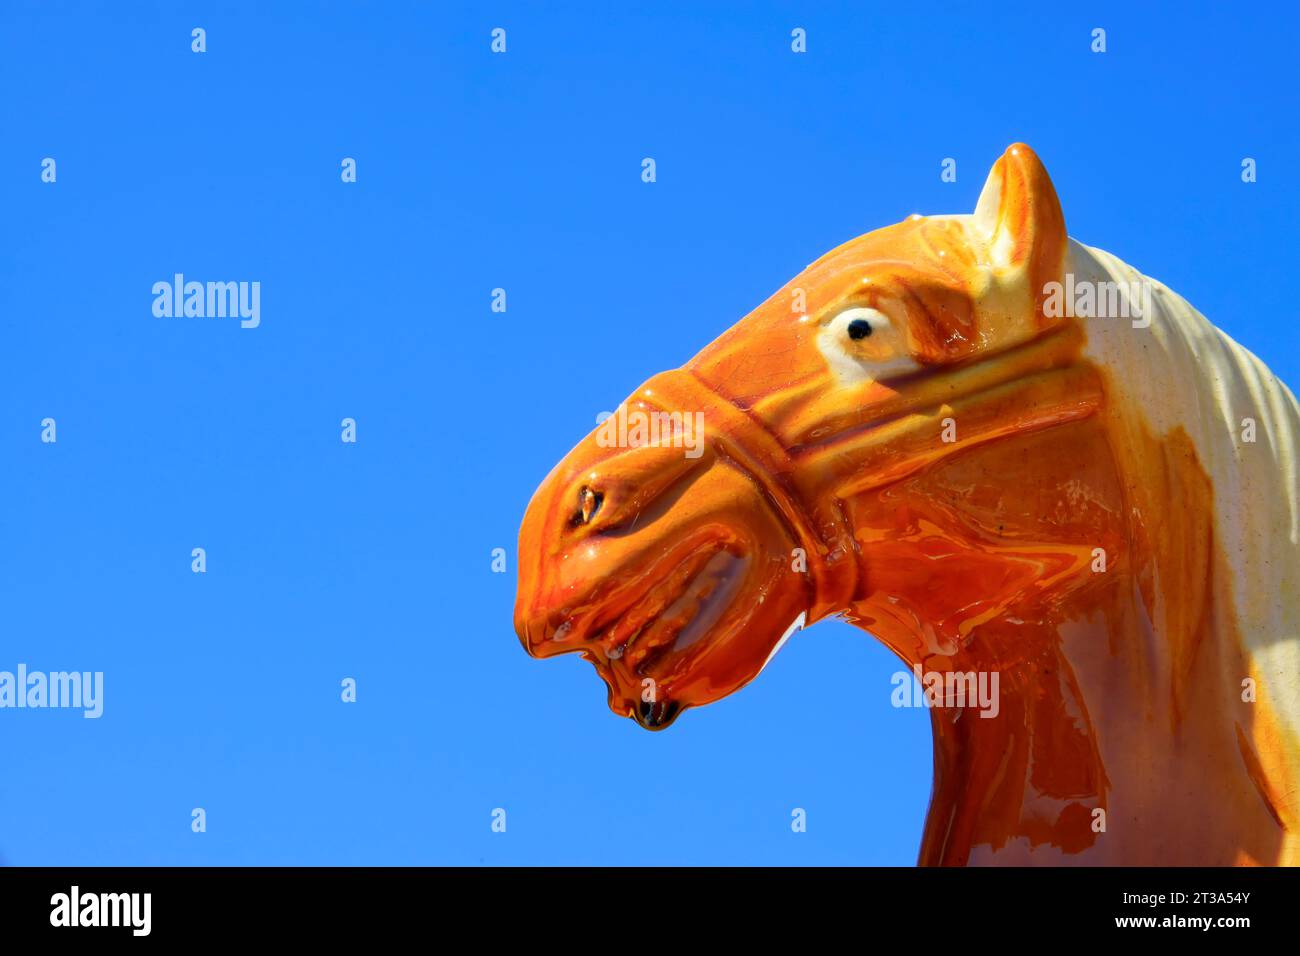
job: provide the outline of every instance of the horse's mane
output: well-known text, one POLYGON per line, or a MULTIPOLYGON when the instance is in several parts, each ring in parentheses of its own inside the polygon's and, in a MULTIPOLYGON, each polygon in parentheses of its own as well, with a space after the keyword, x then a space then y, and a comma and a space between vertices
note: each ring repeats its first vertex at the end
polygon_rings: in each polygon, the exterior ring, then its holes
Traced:
POLYGON ((1300 736, 1300 536, 1300 482, 1296 459, 1300 444, 1300 408, 1290 390, 1260 360, 1213 325, 1178 294, 1107 253, 1070 240, 1066 269, 1077 281, 1149 282, 1152 310, 1149 328, 1135 328, 1127 318, 1083 319, 1088 338, 1086 355, 1103 368, 1110 382, 1112 414, 1143 423, 1161 437, 1182 427, 1213 486, 1213 535, 1229 570, 1236 630, 1266 700, 1293 736, 1300 736), (1254 421, 1254 443, 1243 441, 1246 418, 1254 421))

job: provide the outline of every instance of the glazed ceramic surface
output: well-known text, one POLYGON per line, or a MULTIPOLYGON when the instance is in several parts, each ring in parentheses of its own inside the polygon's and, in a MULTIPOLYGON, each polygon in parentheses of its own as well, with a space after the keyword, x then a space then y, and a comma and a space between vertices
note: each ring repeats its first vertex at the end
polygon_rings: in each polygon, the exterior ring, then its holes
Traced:
POLYGON ((924 675, 997 675, 996 714, 947 704, 932 707, 936 779, 920 853, 921 863, 1295 864, 1300 812, 1300 512, 1295 461, 1300 409, 1284 384, 1176 294, 1109 255, 1069 239, 1053 184, 1032 150, 1015 144, 995 163, 973 215, 915 217, 857 238, 827 253, 681 368, 656 375, 553 469, 534 496, 521 525, 516 632, 535 657, 581 651, 607 684, 610 708, 655 729, 752 681, 794 630, 835 614, 854 621, 924 675))

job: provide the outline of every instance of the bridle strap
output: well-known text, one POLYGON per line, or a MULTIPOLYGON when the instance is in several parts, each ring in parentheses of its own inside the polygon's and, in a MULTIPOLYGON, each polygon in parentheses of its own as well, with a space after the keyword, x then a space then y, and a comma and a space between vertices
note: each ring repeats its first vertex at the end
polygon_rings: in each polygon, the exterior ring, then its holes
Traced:
POLYGON ((666 414, 703 412, 706 444, 711 444, 715 452, 732 461, 753 480, 804 549, 813 583, 814 605, 809 611, 809 621, 849 606, 858 581, 857 547, 838 500, 829 501, 812 511, 796 491, 797 461, 760 419, 705 384, 691 370, 684 368, 660 373, 649 380, 628 399, 628 405, 643 404, 666 414))

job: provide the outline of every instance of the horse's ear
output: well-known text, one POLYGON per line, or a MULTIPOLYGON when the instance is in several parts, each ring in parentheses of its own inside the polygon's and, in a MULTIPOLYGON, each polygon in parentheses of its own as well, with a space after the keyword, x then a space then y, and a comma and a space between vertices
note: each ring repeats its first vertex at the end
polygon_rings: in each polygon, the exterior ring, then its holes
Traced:
POLYGON ((1045 168, 1035 153, 1026 144, 1018 143, 1010 146, 994 164, 978 200, 974 215, 975 225, 988 241, 994 264, 999 267, 1015 267, 1031 261, 1059 266, 1065 250, 1066 232, 1058 197, 1045 168))
POLYGON ((989 258, 1001 285, 1015 287, 1028 296, 1039 324, 1050 323, 1044 316, 1042 309, 1048 283, 1061 280, 1068 239, 1058 197, 1045 168, 1035 153, 1026 145, 1018 143, 1010 146, 994 164, 978 200, 973 218, 976 229, 988 243, 989 258))

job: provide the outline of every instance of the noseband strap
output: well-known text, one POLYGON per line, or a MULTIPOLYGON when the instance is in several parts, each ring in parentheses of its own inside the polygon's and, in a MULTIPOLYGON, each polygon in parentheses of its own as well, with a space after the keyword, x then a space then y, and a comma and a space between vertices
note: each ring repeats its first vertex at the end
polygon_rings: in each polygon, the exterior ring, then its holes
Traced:
POLYGON ((797 494, 795 478, 798 462, 761 420, 705 384, 690 369, 678 369, 657 374, 629 398, 628 405, 640 404, 665 413, 704 413, 705 442, 748 475, 789 528, 805 552, 813 585, 814 605, 809 611, 809 621, 849 606, 857 584, 858 568, 856 543, 838 500, 807 503, 797 494))

